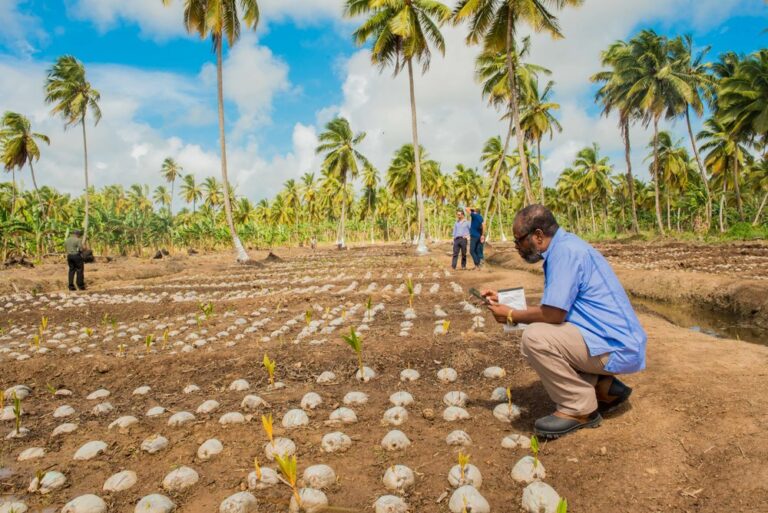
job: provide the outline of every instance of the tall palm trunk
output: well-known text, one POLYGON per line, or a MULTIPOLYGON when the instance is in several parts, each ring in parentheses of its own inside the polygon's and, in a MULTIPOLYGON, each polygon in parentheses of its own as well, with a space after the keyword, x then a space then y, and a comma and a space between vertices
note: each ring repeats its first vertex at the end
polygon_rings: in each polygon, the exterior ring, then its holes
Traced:
POLYGON ((737 202, 737 207, 739 216, 739 220, 743 222, 745 219, 743 208, 742 200, 740 192, 739 175, 738 148, 734 154, 733 163, 733 168, 734 190, 736 196, 737 202))
POLYGON ((171 183, 171 195, 169 207, 169 212, 172 218, 173 214, 173 207, 174 189, 175 181, 174 179, 171 183))
POLYGON ((221 158, 221 166, 224 195, 223 193, 226 219, 237 257, 237 261, 243 263, 248 262, 250 259, 241 242, 235 228, 233 219, 227 170, 224 111, 223 86, 223 71, 222 56, 223 36, 216 36, 215 42, 216 46, 218 105, 218 111, 219 131, 221 158))
POLYGON ((593 199, 594 198, 590 197, 590 209, 591 213, 592 229, 593 234, 596 233, 596 223, 594 210, 593 199))
POLYGON ((484 219, 489 215, 492 199, 495 193, 502 164, 506 158, 508 151, 509 145, 513 131, 513 119, 510 118, 509 124, 502 152, 502 158, 495 163, 491 187, 483 215, 484 219))
POLYGON ((705 169, 702 163, 695 140, 691 125, 689 113, 689 106, 686 106, 685 114, 688 132, 695 158, 702 182, 705 188, 707 202, 706 207, 706 228, 708 232, 712 223, 712 195, 706 175, 705 169))
POLYGON ((603 223, 604 233, 607 234, 608 232, 608 208, 607 199, 604 205, 604 212, 603 223))
POLYGON ((428 254, 428 249, 426 245, 425 228, 425 213, 422 188, 422 182, 420 160, 420 153, 417 123, 417 116, 415 94, 412 60, 408 58, 407 62, 408 68, 410 99, 412 132, 414 152, 414 170, 416 177, 416 187, 418 218, 418 231, 417 254, 428 254))
POLYGON ((621 125, 621 130, 624 141, 625 149, 625 158, 627 166, 627 177, 630 199, 632 218, 632 229, 635 234, 639 233, 639 226, 637 216, 636 201, 634 187, 634 180, 632 170, 631 158, 630 154, 631 150, 630 144, 629 125, 628 120, 625 115, 621 125))
POLYGON ((662 218, 660 196, 659 173, 658 142, 658 116, 654 116, 654 137, 653 141, 654 149, 654 163, 653 161, 654 174, 653 178, 655 195, 655 206, 658 228, 661 236, 665 235, 664 225, 662 218))
POLYGON ((517 92, 517 87, 516 66, 512 57, 513 43, 515 35, 512 20, 512 13, 510 12, 507 18, 507 26, 506 57, 512 110, 512 114, 517 142, 520 161, 520 167, 525 194, 525 203, 526 205, 535 203, 535 198, 531 187, 530 178, 528 172, 528 164, 523 133, 520 120, 519 98, 517 92))
POLYGON ((16 188, 15 171, 15 167, 12 167, 11 170, 12 175, 11 206, 11 210, 10 212, 11 216, 11 220, 15 216, 16 196, 16 188))
POLYGON ((539 171, 540 191, 540 202, 543 206, 545 203, 545 188, 543 180, 543 173, 541 151, 541 142, 540 137, 537 141, 537 158, 539 171))
POLYGON ((84 109, 81 121, 83 136, 84 160, 85 193, 84 197, 85 203, 85 208, 83 232, 82 245, 86 246, 88 234, 89 220, 89 181, 88 164, 87 141, 85 122, 85 111, 84 109))
POLYGON ((500 235, 500 239, 503 243, 507 241, 505 234, 503 223, 502 213, 500 203, 500 199, 497 192, 496 201, 497 213, 499 220, 500 235))
POLYGON ((764 208, 768 199, 768 191, 763 197, 754 220, 752 224, 753 226, 757 226, 764 208))
POLYGON ((669 187, 665 187, 666 206, 667 214, 667 230, 671 232, 672 231, 671 218, 671 205, 669 187))
POLYGON ((337 249, 345 249, 345 234, 346 202, 346 181, 347 175, 345 170, 342 174, 341 205, 341 212, 339 226, 337 233, 337 249))
POLYGON ((719 224, 720 232, 723 233, 725 232, 724 214, 725 206, 725 202, 727 186, 727 180, 725 174, 723 177, 723 188, 722 193, 720 198, 719 219, 719 224))

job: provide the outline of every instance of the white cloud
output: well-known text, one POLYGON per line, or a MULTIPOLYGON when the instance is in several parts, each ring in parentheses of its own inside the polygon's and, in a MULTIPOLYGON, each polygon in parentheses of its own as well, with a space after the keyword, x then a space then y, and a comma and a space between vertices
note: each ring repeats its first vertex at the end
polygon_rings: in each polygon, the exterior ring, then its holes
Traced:
POLYGON ((21 8, 28 0, 1 0, 0 5, 0 40, 0 44, 4 44, 14 52, 23 56, 29 56, 39 50, 36 46, 48 42, 48 36, 42 27, 40 20, 33 15, 21 12, 21 8))
MULTIPOLYGON (((92 21, 100 31, 107 31, 118 25, 121 21, 138 24, 143 37, 159 40, 182 36, 187 32, 182 24, 184 0, 172 0, 167 7, 159 0, 72 0, 69 5, 69 12, 74 18, 92 21)), ((290 20, 303 25, 314 25, 341 18, 342 5, 340 1, 330 0, 261 0, 259 4, 261 17, 259 30, 264 30, 269 23, 290 20)))

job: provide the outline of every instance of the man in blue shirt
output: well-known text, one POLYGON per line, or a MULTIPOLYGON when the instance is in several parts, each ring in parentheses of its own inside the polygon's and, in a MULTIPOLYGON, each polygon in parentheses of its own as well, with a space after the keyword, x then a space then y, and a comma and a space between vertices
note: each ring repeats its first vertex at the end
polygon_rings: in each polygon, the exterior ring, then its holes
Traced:
POLYGON ((483 259, 483 245, 485 241, 485 225, 483 216, 474 208, 469 208, 468 212, 470 219, 470 254, 473 260, 474 268, 477 269, 481 267, 483 259))
POLYGON ((517 213, 513 227, 516 250, 528 264, 544 260, 544 291, 540 306, 530 307, 526 310, 514 310, 498 303, 498 296, 493 290, 484 292, 491 302, 489 307, 498 321, 511 324, 528 324, 522 336, 522 352, 539 376, 546 391, 557 406, 553 414, 535 421, 534 431, 544 438, 554 438, 584 427, 597 427, 602 419, 601 414, 614 409, 628 399, 632 390, 613 375, 637 372, 645 368, 646 335, 621 284, 606 259, 586 242, 559 227, 551 211, 541 205, 532 205, 517 213))
POLYGON ((458 210, 456 213, 457 220, 454 226, 452 234, 453 240, 453 247, 452 268, 456 270, 459 253, 461 253, 461 269, 466 271, 467 257, 467 244, 470 238, 470 227, 469 223, 464 216, 464 211, 458 210))

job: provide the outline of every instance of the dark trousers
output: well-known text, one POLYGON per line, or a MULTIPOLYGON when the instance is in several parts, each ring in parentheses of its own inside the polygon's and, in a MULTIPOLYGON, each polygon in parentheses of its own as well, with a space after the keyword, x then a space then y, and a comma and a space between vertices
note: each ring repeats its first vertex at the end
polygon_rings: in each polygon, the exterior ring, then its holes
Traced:
POLYGON ((68 282, 69 288, 74 288, 75 284, 74 280, 77 275, 77 287, 81 289, 85 289, 84 276, 84 264, 82 256, 79 254, 68 254, 67 259, 69 268, 68 277, 68 282))
POLYGON ((480 242, 480 238, 471 237, 470 242, 470 246, 469 251, 475 266, 479 266, 483 259, 483 243, 480 242))
POLYGON ((459 253, 461 253, 461 268, 466 270, 467 258, 467 239, 463 237, 455 237, 453 244, 453 249, 452 268, 456 270, 459 253))

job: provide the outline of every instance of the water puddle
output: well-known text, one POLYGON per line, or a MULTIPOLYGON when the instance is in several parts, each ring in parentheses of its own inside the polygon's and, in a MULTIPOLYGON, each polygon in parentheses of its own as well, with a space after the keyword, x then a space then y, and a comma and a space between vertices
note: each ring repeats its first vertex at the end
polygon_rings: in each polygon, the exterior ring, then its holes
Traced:
POLYGON ((747 324, 736 316, 721 312, 717 312, 701 307, 696 307, 692 305, 660 302, 632 297, 632 303, 639 312, 656 315, 678 326, 718 338, 724 338, 735 339, 762 345, 768 345, 768 330, 758 328, 747 324))

